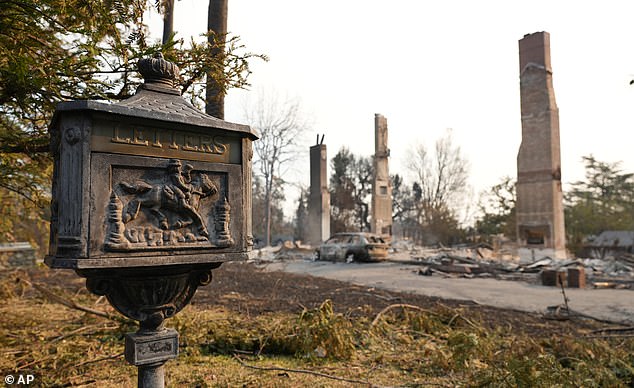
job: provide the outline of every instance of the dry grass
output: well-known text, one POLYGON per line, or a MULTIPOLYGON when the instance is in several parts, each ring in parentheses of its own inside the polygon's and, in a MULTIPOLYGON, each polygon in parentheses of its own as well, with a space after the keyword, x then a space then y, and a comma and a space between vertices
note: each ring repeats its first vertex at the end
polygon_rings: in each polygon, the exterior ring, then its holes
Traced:
MULTIPOLYGON (((300 314, 274 312, 255 316, 234 313, 218 308, 189 307, 168 322, 168 326, 176 328, 181 336, 180 356, 166 365, 168 387, 258 387, 315 386, 320 387, 387 386, 423 387, 430 386, 630 386, 634 380, 634 341, 629 337, 603 338, 574 338, 570 336, 546 336, 539 338, 514 333, 512 328, 485 329, 477 319, 466 317, 460 309, 444 307, 426 310, 404 304, 386 309, 379 314, 355 314, 355 318, 334 312, 332 304, 328 299, 319 308, 307 310, 300 314)), ((0 370, 4 373, 35 374, 38 386, 87 386, 92 387, 135 386, 136 371, 123 360, 123 335, 136 329, 131 325, 74 309, 55 303, 25 282, 15 282, 16 278, 26 279, 28 274, 20 272, 4 273, 0 279, 0 370)), ((58 288, 48 290, 64 298, 94 309, 114 313, 108 303, 91 295, 81 288, 58 288)))

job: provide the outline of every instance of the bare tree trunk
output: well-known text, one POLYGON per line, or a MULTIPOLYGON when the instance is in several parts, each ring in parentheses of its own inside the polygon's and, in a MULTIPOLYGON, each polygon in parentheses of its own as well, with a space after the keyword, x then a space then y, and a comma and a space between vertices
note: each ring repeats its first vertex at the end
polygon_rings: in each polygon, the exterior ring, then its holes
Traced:
POLYGON ((164 0, 163 6, 164 4, 163 22, 164 20, 162 43, 165 44, 168 42, 170 37, 173 33, 173 27, 174 5, 174 0, 164 0))
MULTIPOLYGON (((208 21, 207 29, 214 32, 216 41, 225 42, 227 31, 228 0, 209 0, 208 21)), ((206 87, 206 113, 217 118, 224 119, 224 79, 217 79, 208 73, 206 87)), ((224 44, 214 53, 220 61, 224 62, 224 44)), ((210 37, 209 40, 212 45, 214 37, 210 37)))
POLYGON ((271 246, 271 221, 272 199, 272 177, 265 178, 266 182, 265 205, 265 246, 271 246))

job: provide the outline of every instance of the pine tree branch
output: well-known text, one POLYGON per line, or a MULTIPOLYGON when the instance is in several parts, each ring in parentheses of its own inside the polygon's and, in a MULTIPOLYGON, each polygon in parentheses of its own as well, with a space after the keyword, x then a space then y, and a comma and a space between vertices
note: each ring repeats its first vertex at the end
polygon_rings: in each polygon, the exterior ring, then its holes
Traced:
POLYGON ((285 368, 276 366, 261 367, 247 364, 241 359, 236 355, 234 353, 234 358, 243 366, 252 369, 267 371, 277 371, 297 373, 308 374, 312 375, 326 378, 334 380, 347 382, 357 384, 367 385, 369 387, 379 387, 367 381, 362 380, 350 379, 309 370, 285 368))

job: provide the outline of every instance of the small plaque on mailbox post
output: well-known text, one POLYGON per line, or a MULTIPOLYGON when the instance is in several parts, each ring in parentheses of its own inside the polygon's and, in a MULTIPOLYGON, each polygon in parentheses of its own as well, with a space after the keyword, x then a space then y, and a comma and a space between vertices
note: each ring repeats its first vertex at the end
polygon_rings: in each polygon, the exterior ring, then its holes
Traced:
POLYGON ((125 335, 126 347, 125 358, 131 364, 136 366, 162 362, 178 357, 178 333, 172 329, 166 329, 153 335, 149 335, 130 333, 125 335))

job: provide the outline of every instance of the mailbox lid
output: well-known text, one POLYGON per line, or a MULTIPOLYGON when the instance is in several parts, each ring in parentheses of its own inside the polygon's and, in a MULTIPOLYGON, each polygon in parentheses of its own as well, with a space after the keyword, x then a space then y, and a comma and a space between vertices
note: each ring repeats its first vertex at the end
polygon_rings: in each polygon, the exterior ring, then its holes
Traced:
POLYGON ((181 97, 178 82, 180 70, 175 64, 165 60, 160 52, 157 52, 153 58, 141 59, 138 64, 138 69, 145 81, 137 90, 135 95, 125 100, 112 104, 88 100, 69 101, 58 104, 52 122, 52 126, 56 125, 59 115, 69 111, 94 111, 108 113, 125 118, 138 118, 148 120, 158 120, 170 123, 177 123, 204 128, 215 128, 235 133, 254 140, 258 138, 257 133, 246 125, 228 122, 209 115, 199 110, 181 97))
POLYGON ((141 86, 138 92, 132 97, 119 103, 109 104, 91 100, 82 100, 62 102, 57 105, 51 126, 55 126, 62 115, 67 112, 78 111, 84 112, 89 111, 110 114, 127 119, 139 118, 146 120, 156 120, 171 124, 175 123, 197 127, 204 130, 215 128, 230 132, 254 140, 258 139, 258 134, 247 125, 225 121, 206 114, 200 111, 180 96, 150 90, 141 86))

